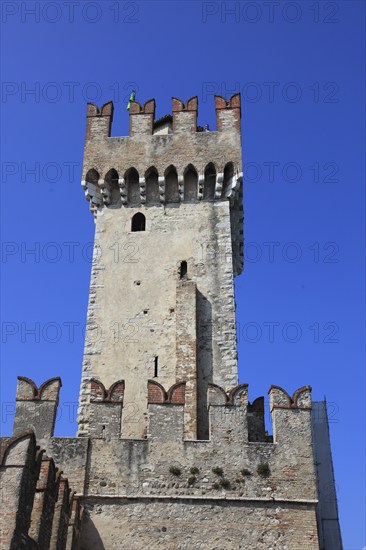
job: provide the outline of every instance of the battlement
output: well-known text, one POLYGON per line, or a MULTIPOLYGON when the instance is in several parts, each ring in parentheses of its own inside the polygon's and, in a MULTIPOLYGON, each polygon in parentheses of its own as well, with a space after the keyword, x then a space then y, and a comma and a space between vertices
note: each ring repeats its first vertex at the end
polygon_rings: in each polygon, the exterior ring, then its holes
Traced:
POLYGON ((219 95, 215 97, 217 131, 205 131, 197 126, 198 98, 193 96, 185 103, 177 98, 172 97, 172 114, 155 121, 155 99, 148 100, 142 105, 136 101, 130 101, 130 129, 128 137, 110 137, 113 114, 113 102, 108 102, 99 109, 96 105, 88 104, 82 185, 93 212, 103 207, 142 206, 187 202, 229 200, 232 206, 242 183, 242 169, 240 119, 241 114, 240 94, 236 94, 227 101, 219 95))
MULTIPOLYGON (((232 433, 239 428, 241 443, 251 442, 272 443, 272 437, 268 436, 264 424, 264 397, 259 397, 251 404, 248 399, 248 384, 240 384, 228 391, 216 384, 209 382, 207 392, 207 405, 210 421, 210 435, 207 440, 226 438, 225 431, 232 433), (227 419, 222 423, 223 418, 227 419)), ((14 434, 22 433, 27 429, 37 430, 41 433, 47 432, 49 437, 53 436, 54 418, 56 412, 61 382, 59 378, 47 380, 38 389, 32 380, 18 376, 17 407, 14 422, 14 434), (39 401, 39 395, 47 388, 54 388, 49 394, 55 407, 47 420, 43 420, 43 431, 38 429, 39 411, 33 405, 39 401), (19 400, 24 405, 18 409, 19 400), (30 396, 30 388, 36 395, 30 396)), ((90 378, 88 395, 92 409, 90 438, 123 439, 124 435, 121 429, 121 422, 124 406, 125 381, 121 380, 116 381, 107 389, 101 381, 95 378, 90 378)), ((144 437, 161 438, 161 430, 156 427, 156 417, 168 415, 170 424, 184 426, 184 408, 190 405, 186 390, 187 381, 178 381, 167 390, 158 381, 150 379, 146 387, 149 422, 148 435, 144 437)), ((274 436, 274 441, 289 437, 292 433, 292 427, 297 430, 300 412, 311 413, 311 386, 305 386, 296 390, 292 398, 282 388, 272 385, 269 391, 274 436)), ((170 434, 171 439, 185 441, 184 433, 170 434)), ((301 423, 305 417, 301 416, 301 423)))
POLYGON ((33 430, 38 440, 42 440, 53 435, 56 417, 58 403, 59 393, 62 383, 59 377, 49 379, 38 387, 31 379, 19 375, 16 398, 16 412, 13 433, 18 434, 24 432, 24 425, 27 425, 27 429, 33 430))
MULTIPOLYGON (((198 108, 198 96, 193 96, 185 102, 178 98, 172 96, 172 133, 177 132, 187 132, 198 133, 204 130, 202 127, 197 126, 198 108)), ((132 137, 138 135, 154 135, 156 127, 156 122, 160 123, 160 119, 155 122, 155 114, 156 106, 155 99, 150 99, 141 105, 137 100, 131 100, 129 109, 130 121, 130 127, 129 136, 132 137)), ((217 132, 229 132, 234 128, 240 132, 241 105, 240 94, 236 93, 228 100, 218 95, 214 96, 215 104, 217 132)), ((87 126, 86 141, 90 140, 99 136, 110 137, 111 127, 113 121, 114 109, 113 101, 109 101, 100 108, 92 103, 87 103, 87 126)))
POLYGON ((36 385, 34 381, 26 377, 18 376, 18 384, 17 388, 16 401, 53 401, 57 404, 59 395, 59 391, 62 385, 60 377, 55 377, 47 380, 38 387, 36 385))
MULTIPOLYGON (((311 386, 306 386, 302 387, 295 391, 292 397, 281 387, 272 385, 269 391, 270 401, 270 409, 272 414, 273 430, 273 438, 275 442, 281 442, 284 438, 288 438, 291 432, 295 433, 300 436, 304 429, 306 433, 308 428, 305 424, 305 418, 307 423, 311 410, 311 386)), ((305 432, 303 437, 306 437, 305 432)))
MULTIPOLYGON (((120 379, 107 389, 100 380, 90 379, 89 384, 91 404, 94 408, 91 421, 92 427, 88 437, 71 438, 51 437, 46 443, 46 451, 64 471, 78 493, 84 493, 88 497, 105 495, 134 497, 159 495, 160 499, 174 495, 199 497, 271 500, 292 500, 317 501, 312 450, 311 411, 311 388, 307 386, 296 391, 292 400, 284 390, 276 386, 270 388, 270 395, 274 440, 265 432, 263 398, 258 398, 251 404, 248 399, 248 384, 241 384, 227 391, 215 384, 208 384, 209 439, 205 440, 185 439, 186 383, 180 381, 167 390, 158 382, 149 379, 146 389, 148 397, 148 428, 144 438, 127 440, 119 430, 124 409, 123 396, 126 384, 120 379)), ((29 413, 21 416, 24 428, 34 424, 32 402, 28 399, 29 413)), ((14 422, 19 428, 19 418, 14 422)))
POLYGON ((304 410, 311 409, 311 386, 304 386, 295 391, 292 397, 282 388, 278 386, 272 385, 269 390, 270 400, 270 407, 272 412, 275 409, 302 409, 304 410))

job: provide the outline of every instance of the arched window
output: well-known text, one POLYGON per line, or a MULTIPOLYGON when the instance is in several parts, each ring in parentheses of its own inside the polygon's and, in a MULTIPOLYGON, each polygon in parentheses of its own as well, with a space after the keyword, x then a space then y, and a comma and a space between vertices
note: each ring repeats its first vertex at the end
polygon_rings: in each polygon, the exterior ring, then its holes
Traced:
POLYGON ((131 230, 133 232, 141 231, 145 231, 146 227, 146 219, 144 215, 140 212, 138 212, 132 217, 131 230))
POLYGON ((193 201, 197 199, 197 192, 198 178, 196 170, 190 165, 186 170, 184 174, 184 201, 193 201))
POLYGON ((118 206, 121 202, 121 198, 118 180, 119 179, 117 171, 115 169, 111 169, 105 176, 105 180, 108 189, 110 193, 110 207, 114 207, 118 206))
POLYGON ((209 163, 206 167, 204 173, 204 181, 203 200, 214 200, 215 196, 216 176, 216 171, 215 167, 213 163, 209 163))
POLYGON ((145 176, 146 184, 146 205, 159 205, 160 203, 159 187, 158 182, 158 174, 156 169, 152 166, 147 172, 145 176))
POLYGON ((139 174, 135 168, 131 168, 126 172, 125 177, 127 188, 127 202, 129 206, 139 206, 141 203, 140 191, 139 180, 139 174))
POLYGON ((179 198, 178 179, 177 172, 174 166, 170 166, 165 173, 165 197, 167 203, 175 203, 179 202, 179 198))

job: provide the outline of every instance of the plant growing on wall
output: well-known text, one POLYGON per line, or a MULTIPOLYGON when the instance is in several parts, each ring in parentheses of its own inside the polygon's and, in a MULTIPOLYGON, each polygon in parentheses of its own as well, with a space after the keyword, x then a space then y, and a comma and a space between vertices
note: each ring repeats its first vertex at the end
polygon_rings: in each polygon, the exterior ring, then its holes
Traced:
POLYGON ((230 486, 230 482, 229 480, 225 478, 221 478, 219 482, 219 483, 222 488, 229 488, 230 486))
POLYGON ((182 473, 180 468, 175 466, 171 466, 169 469, 169 472, 175 476, 180 476, 181 474, 182 473))
POLYGON ((270 474, 270 469, 268 463, 260 463, 257 468, 257 472, 260 476, 264 477, 268 477, 270 474))

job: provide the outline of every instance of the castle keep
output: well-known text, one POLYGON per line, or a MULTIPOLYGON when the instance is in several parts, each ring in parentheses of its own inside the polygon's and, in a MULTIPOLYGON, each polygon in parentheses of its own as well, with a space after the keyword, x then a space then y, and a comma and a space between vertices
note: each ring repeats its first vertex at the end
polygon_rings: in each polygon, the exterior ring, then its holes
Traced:
POLYGON ((312 403, 310 386, 301 387, 291 396, 279 386, 270 386, 269 397, 273 436, 264 425, 264 397, 249 401, 247 384, 239 384, 236 338, 234 280, 243 270, 243 236, 241 115, 240 94, 227 99, 215 96, 216 131, 203 131, 197 124, 198 101, 195 96, 185 103, 173 97, 171 114, 155 121, 155 101, 131 102, 129 137, 110 137, 114 104, 88 105, 82 184, 95 220, 95 238, 79 404, 77 437, 53 437, 61 380, 56 377, 39 386, 24 376, 18 379, 13 437, 2 438, 1 479, 7 509, 0 540, 2 548, 74 549, 87 550, 117 549, 298 550, 341 550, 341 546, 325 403, 312 403))

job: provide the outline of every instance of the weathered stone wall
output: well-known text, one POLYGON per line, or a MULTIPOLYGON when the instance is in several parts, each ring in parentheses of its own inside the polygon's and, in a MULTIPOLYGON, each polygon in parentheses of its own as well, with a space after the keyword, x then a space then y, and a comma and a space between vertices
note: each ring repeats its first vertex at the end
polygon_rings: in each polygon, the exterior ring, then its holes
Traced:
MULTIPOLYGON (((156 391, 149 390, 150 399, 161 403, 148 405, 148 430, 146 439, 121 439, 118 434, 104 430, 100 437, 86 438, 49 438, 46 452, 52 456, 71 482, 86 510, 81 538, 83 548, 122 548, 122 542, 129 548, 139 548, 149 542, 148 547, 157 548, 164 543, 173 548, 258 548, 298 549, 317 548, 316 514, 317 492, 312 446, 310 387, 299 388, 292 398, 282 389, 274 386, 269 390, 273 421, 274 441, 264 435, 264 426, 259 426, 262 417, 260 403, 248 404, 247 385, 236 386, 228 395, 220 386, 209 386, 209 441, 190 441, 184 439, 184 404, 174 404, 173 394, 178 401, 185 397, 178 386, 166 395, 156 382, 156 391), (257 417, 254 433, 260 441, 251 441, 248 410, 257 417), (143 531, 143 522, 150 526, 143 531)), ((107 392, 105 400, 98 402, 101 412, 117 402, 109 401, 121 386, 120 382, 107 392)), ((66 524, 56 504, 54 524, 58 525, 57 537, 65 536, 66 524)), ((69 532, 74 532, 74 527, 70 525, 69 532)))
POLYGON ((120 499, 114 500, 92 498, 85 503, 87 519, 84 526, 81 550, 101 550, 105 548, 126 548, 130 550, 146 548, 153 550, 169 549, 186 550, 309 550, 318 550, 316 517, 314 504, 260 502, 207 499, 136 499, 120 499), (99 534, 108 532, 107 539, 99 534))
MULTIPOLYGON (((215 496, 222 491, 233 497, 284 500, 307 500, 312 502, 316 501, 316 490, 311 438, 310 408, 303 407, 274 409, 273 414, 277 439, 273 442, 250 442, 248 436, 247 411, 247 390, 245 386, 238 388, 234 404, 210 405, 210 441, 184 441, 184 407, 179 405, 149 405, 148 440, 94 439, 89 442, 87 462, 88 468, 85 490, 85 495, 156 495, 215 496), (268 474, 262 475, 257 470, 261 464, 268 464, 268 474), (176 475, 170 472, 171 466, 181 470, 176 475), (221 475, 214 472, 214 468, 222 468, 221 475), (198 468, 196 475, 191 473, 192 468, 198 468), (242 475, 242 470, 247 470, 247 475, 242 475)), ((309 393, 308 389, 304 389, 304 393, 309 393)))
POLYGON ((85 480, 87 476, 88 464, 88 450, 89 440, 81 438, 52 437, 48 441, 46 452, 51 455, 61 471, 62 470, 69 481, 71 488, 78 494, 83 494, 84 490, 85 480))
MULTIPOLYGON (((184 368, 197 369, 200 386, 198 390, 199 396, 205 395, 208 383, 213 382, 227 388, 237 385, 237 361, 234 293, 232 263, 230 211, 228 201, 218 202, 182 203, 174 207, 154 206, 142 210, 146 217, 146 231, 131 232, 131 218, 142 209, 130 208, 104 209, 97 219, 95 239, 95 251, 92 270, 86 338, 80 399, 79 435, 90 434, 89 379, 98 378, 107 388, 118 379, 125 380, 124 409, 122 423, 122 437, 143 437, 146 433, 147 381, 151 377, 151 364, 158 356, 158 375, 155 379, 166 388, 176 383, 177 355, 177 332, 182 330, 182 320, 178 316, 176 304, 181 262, 187 261, 187 279, 197 285, 197 324, 188 328, 199 331, 197 342, 197 362, 187 355, 184 368)), ((203 397, 203 404, 200 408, 202 418, 205 403, 203 397)))

